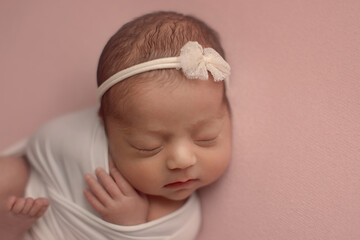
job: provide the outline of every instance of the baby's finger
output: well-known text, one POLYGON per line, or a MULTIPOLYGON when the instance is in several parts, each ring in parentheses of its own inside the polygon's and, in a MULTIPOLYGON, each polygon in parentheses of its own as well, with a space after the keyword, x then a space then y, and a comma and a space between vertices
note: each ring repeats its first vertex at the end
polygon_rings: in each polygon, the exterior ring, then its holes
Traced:
POLYGON ((117 199, 117 198, 121 197, 122 194, 121 191, 117 185, 112 177, 106 173, 104 169, 100 168, 97 168, 95 171, 96 175, 98 178, 102 183, 105 188, 105 189, 110 195, 113 199, 117 199))
POLYGON ((15 214, 19 214, 23 209, 25 204, 25 199, 23 198, 18 198, 14 204, 11 211, 15 214))
POLYGON ((108 206, 109 204, 112 200, 108 193, 107 192, 95 178, 95 177, 90 174, 86 174, 85 176, 85 180, 89 187, 92 193, 104 206, 108 206))
POLYGON ((7 211, 11 211, 13 207, 13 206, 15 203, 17 199, 17 197, 13 196, 12 196, 8 198, 6 202, 6 209, 7 211))
POLYGON ((26 198, 25 200, 25 204, 23 210, 22 209, 21 213, 27 215, 29 212, 33 204, 34 200, 31 198, 26 198))
POLYGON ((105 207, 104 206, 92 193, 89 189, 85 189, 84 192, 85 197, 90 204, 97 212, 101 212, 103 211, 105 207))
POLYGON ((31 217, 35 217, 41 209, 43 206, 47 206, 49 204, 47 200, 43 198, 39 198, 34 201, 32 206, 30 210, 28 215, 31 217))
POLYGON ((114 165, 114 167, 110 167, 110 173, 111 175, 114 179, 117 185, 125 196, 126 194, 127 196, 132 195, 137 192, 133 189, 133 188, 127 181, 120 173, 114 165))
POLYGON ((49 206, 44 206, 41 208, 40 209, 36 215, 35 214, 35 218, 39 218, 43 216, 46 211, 48 207, 49 206))

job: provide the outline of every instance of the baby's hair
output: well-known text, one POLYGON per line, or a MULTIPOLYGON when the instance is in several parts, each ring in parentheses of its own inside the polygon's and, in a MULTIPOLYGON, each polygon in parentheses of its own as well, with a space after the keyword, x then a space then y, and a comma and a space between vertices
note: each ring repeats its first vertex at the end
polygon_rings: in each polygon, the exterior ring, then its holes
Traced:
MULTIPOLYGON (((214 49, 225 59, 224 51, 220 43, 219 36, 215 31, 202 21, 192 16, 185 15, 174 12, 155 12, 138 17, 122 26, 110 39, 104 48, 99 60, 97 72, 97 84, 99 86, 107 79, 119 71, 140 63, 160 58, 178 56, 182 47, 189 41, 197 41, 203 48, 210 47, 214 49)), ((110 106, 112 101, 116 100, 117 102, 122 101, 132 88, 140 82, 143 77, 133 76, 131 80, 122 81, 116 85, 121 87, 121 91, 116 91, 116 97, 110 97, 111 93, 111 89, 102 97, 101 112, 105 117, 109 111, 112 112, 110 106)), ((168 74, 173 74, 180 71, 174 69, 170 70, 157 70, 139 75, 153 74, 157 73, 161 75, 168 74)), ((164 79, 163 77, 159 76, 159 80, 164 79)))

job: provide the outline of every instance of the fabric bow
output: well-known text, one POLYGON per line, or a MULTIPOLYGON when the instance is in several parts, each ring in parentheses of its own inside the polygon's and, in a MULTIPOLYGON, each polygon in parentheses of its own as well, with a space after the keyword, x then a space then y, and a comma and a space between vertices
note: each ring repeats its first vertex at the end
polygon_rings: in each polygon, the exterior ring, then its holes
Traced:
POLYGON ((198 42, 192 41, 188 41, 181 49, 179 60, 182 70, 185 76, 190 79, 195 79, 208 80, 208 70, 212 75, 215 81, 220 81, 224 80, 228 78, 230 74, 230 67, 228 63, 222 58, 220 54, 216 52, 213 48, 203 48, 198 42))

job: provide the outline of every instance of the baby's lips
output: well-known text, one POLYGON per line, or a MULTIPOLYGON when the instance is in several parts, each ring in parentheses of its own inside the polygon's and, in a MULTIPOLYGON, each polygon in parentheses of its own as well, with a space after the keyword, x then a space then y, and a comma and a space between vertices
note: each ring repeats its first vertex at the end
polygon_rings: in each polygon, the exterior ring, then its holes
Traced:
POLYGON ((195 182, 199 180, 200 179, 187 179, 189 180, 181 181, 177 181, 169 183, 163 186, 163 187, 167 188, 165 187, 178 187, 183 186, 194 183, 195 182))

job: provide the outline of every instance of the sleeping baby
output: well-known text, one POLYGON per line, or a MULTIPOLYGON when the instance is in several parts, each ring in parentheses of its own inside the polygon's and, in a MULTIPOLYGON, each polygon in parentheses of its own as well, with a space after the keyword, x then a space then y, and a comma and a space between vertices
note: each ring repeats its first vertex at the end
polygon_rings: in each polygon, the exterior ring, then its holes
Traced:
POLYGON ((102 52, 97 68, 98 97, 100 105, 61 117, 46 124, 29 139, 26 150, 26 160, 23 167, 30 166, 30 176, 27 182, 24 197, 8 196, 6 203, 6 214, 0 217, 10 226, 16 224, 17 228, 0 228, 9 239, 188 239, 195 239, 201 223, 200 203, 195 191, 217 180, 225 171, 229 163, 231 150, 231 127, 230 108, 226 94, 230 72, 230 67, 224 59, 224 52, 216 32, 197 18, 172 12, 156 12, 139 17, 121 27, 108 41, 102 52))

